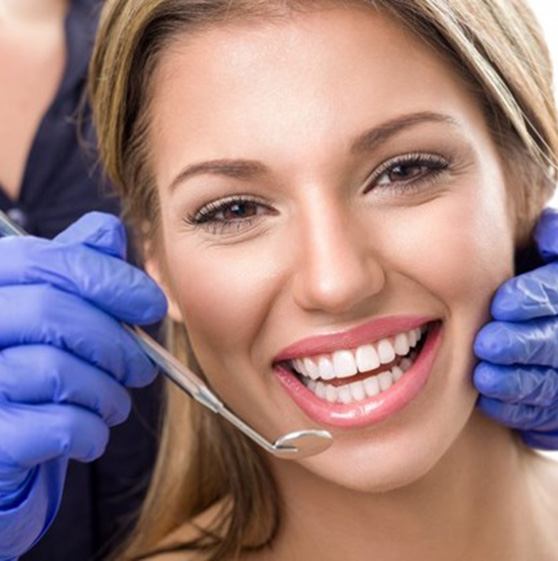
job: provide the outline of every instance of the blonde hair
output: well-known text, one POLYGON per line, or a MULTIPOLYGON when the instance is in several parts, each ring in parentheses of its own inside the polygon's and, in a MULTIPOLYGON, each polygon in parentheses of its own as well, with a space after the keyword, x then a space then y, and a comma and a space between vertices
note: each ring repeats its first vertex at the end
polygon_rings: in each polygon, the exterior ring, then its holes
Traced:
MULTIPOLYGON (((507 163, 513 167, 519 188, 515 192, 518 244, 526 244, 537 216, 554 188, 558 157, 558 125, 552 89, 552 73, 549 55, 537 23, 524 1, 516 0, 285 0, 106 0, 90 69, 90 92, 102 161, 109 176, 123 198, 124 212, 142 238, 152 242, 158 238, 159 214, 157 192, 151 172, 148 137, 151 96, 151 77, 166 46, 182 34, 239 19, 257 20, 289 17, 295 11, 309 11, 325 4, 362 4, 387 12, 443 55, 466 80, 482 106, 493 137, 507 163)), ((281 499, 265 458, 247 438, 170 386, 157 464, 136 530, 119 559, 142 559, 175 529, 215 505, 222 505, 216 520, 180 549, 201 551, 211 561, 235 558, 242 550, 270 545, 281 524, 281 499)), ((168 341, 171 351, 203 377, 182 325, 169 325, 168 341)))

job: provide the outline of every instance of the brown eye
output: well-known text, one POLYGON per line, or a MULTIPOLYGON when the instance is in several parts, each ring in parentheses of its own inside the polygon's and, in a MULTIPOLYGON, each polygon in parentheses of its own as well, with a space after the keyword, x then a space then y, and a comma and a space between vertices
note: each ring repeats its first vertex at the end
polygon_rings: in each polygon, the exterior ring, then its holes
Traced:
POLYGON ((235 195, 221 200, 210 202, 193 214, 189 215, 184 218, 185 223, 196 228, 200 227, 208 231, 213 234, 223 234, 232 232, 240 233, 259 221, 266 215, 274 214, 274 210, 262 201, 250 196, 240 195, 235 195))
POLYGON ((409 154, 392 159, 382 165, 376 173, 370 184, 372 189, 377 188, 387 189, 390 191, 404 190, 409 192, 411 190, 433 181, 445 171, 449 168, 449 162, 440 156, 432 154, 422 154, 409 154))
POLYGON ((430 168, 425 165, 412 164, 398 164, 392 167, 381 175, 378 184, 381 185, 389 184, 391 182, 396 182, 412 180, 423 175, 428 172, 430 168))
POLYGON ((258 206, 256 203, 249 201, 242 201, 229 204, 224 208, 217 215, 221 214, 223 220, 234 220, 248 218, 258 215, 258 206))

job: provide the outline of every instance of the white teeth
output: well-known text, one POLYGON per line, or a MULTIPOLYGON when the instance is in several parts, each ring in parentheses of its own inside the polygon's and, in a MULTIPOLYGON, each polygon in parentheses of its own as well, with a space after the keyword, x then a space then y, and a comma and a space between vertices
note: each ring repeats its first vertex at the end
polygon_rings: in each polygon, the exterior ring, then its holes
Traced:
POLYGON ((318 361, 319 376, 323 379, 326 380, 335 378, 335 373, 332 362, 325 356, 321 356, 318 361))
POLYGON ((393 382, 393 377, 392 379, 391 371, 385 371, 379 374, 378 373, 378 377, 379 385, 381 390, 384 391, 388 390, 391 386, 393 382))
POLYGON ((315 380, 319 377, 319 370, 317 365, 312 359, 308 358, 304 358, 302 361, 302 368, 301 372, 307 376, 315 380))
MULTIPOLYGON (((326 380, 351 376, 357 372, 356 368, 366 371, 375 369, 382 358, 387 359, 396 346, 400 352, 403 348, 403 342, 397 340, 396 336, 393 346, 385 339, 378 342, 378 353, 373 345, 365 345, 358 348, 354 357, 350 351, 337 351, 332 355, 332 360, 326 355, 320 356, 317 362, 308 358, 293 360, 292 365, 303 375, 304 385, 320 399, 333 403, 348 404, 365 400, 388 390, 399 380, 412 365, 417 355, 417 351, 413 350, 389 370, 385 370, 375 375, 371 375, 363 380, 336 386, 313 377, 318 376, 326 380)), ((411 347, 413 341, 418 336, 414 329, 412 333, 407 333, 405 337, 411 347)), ((419 329, 419 338, 421 334, 419 329)))
POLYGON ((356 351, 356 363, 359 371, 364 372, 378 368, 380 365, 380 360, 376 351, 373 345, 363 345, 365 346, 358 347, 356 351))
POLYGON ((333 403, 337 401, 337 388, 329 384, 326 384, 326 400, 329 402, 333 403))
POLYGON ((351 403, 353 400, 351 395, 351 391, 349 386, 348 385, 346 386, 342 386, 337 388, 338 400, 343 403, 346 404, 351 403))
POLYGON ((324 382, 306 379, 304 383, 318 398, 325 400, 331 403, 337 403, 348 404, 364 400, 377 395, 382 392, 386 391, 404 375, 403 369, 395 365, 391 370, 384 371, 376 375, 372 375, 362 381, 358 381, 341 386, 337 386, 324 382))
POLYGON ((349 386, 353 399, 357 401, 365 399, 366 395, 363 383, 364 382, 358 381, 350 384, 349 386))
POLYGON ((321 382, 317 382, 314 391, 317 396, 322 399, 326 399, 326 386, 325 384, 321 382))
POLYGON ((388 339, 381 339, 377 345, 379 358, 381 363, 385 364, 389 363, 393 361, 395 357, 395 352, 393 347, 391 343, 388 339))
POLYGON ((391 370, 392 377, 394 382, 395 382, 400 379, 404 372, 400 367, 396 365, 391 370))
POLYGON ((368 397, 373 397, 379 393, 380 393, 380 388, 378 380, 378 376, 372 376, 363 381, 365 391, 368 397))
POLYGON ((333 366, 335 373, 336 377, 341 378, 348 377, 353 375, 357 373, 357 367, 355 361, 355 357, 351 351, 341 350, 333 353, 333 366))
POLYGON ((319 356, 298 358, 291 361, 292 367, 306 378, 314 380, 330 380, 336 378, 340 379, 351 377, 360 372, 367 372, 377 369, 383 364, 388 364, 392 362, 398 357, 404 357, 399 362, 400 369, 404 372, 411 364, 413 349, 422 338, 426 330, 425 325, 394 336, 382 339, 377 342, 359 346, 355 349, 341 349, 330 354, 324 354, 319 356))
POLYGON ((420 339, 422 333, 420 328, 417 328, 412 330, 408 333, 409 335, 410 345, 411 347, 415 347, 417 343, 420 339))
POLYGON ((394 340, 394 349, 396 354, 400 356, 405 356, 409 351, 410 347, 410 343, 408 337, 406 333, 399 333, 394 340))

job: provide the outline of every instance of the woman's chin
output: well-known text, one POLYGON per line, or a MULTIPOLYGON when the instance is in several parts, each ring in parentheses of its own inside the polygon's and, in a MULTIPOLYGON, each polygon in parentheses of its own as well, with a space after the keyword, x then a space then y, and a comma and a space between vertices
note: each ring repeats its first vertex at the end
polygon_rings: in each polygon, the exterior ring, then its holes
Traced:
POLYGON ((411 414, 400 422, 384 427, 378 426, 375 431, 348 431, 344 433, 336 432, 333 446, 322 454, 299 461, 299 465, 312 474, 333 484, 359 492, 371 493, 392 491, 413 484, 432 472, 443 473, 443 458, 451 450, 460 448, 467 441, 466 436, 476 399, 475 391, 470 390, 466 399, 452 400, 453 407, 447 407, 448 401, 440 401, 438 408, 434 405, 427 416, 411 414))
POLYGON ((404 487, 413 483, 432 470, 447 449, 440 447, 439 443, 430 442, 430 447, 426 442, 412 448, 393 443, 384 445, 373 443, 358 446, 345 446, 341 445, 338 449, 325 452, 321 455, 304 460, 299 463, 314 476, 338 486, 358 492, 369 493, 377 493, 390 491, 404 487))

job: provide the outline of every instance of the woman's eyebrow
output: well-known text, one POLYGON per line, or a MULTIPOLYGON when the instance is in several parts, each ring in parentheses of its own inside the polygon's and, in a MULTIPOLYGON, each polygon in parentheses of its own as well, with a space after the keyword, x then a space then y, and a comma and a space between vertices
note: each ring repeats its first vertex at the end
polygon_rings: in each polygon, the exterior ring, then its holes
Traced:
MULTIPOLYGON (((425 123, 445 123, 454 126, 459 126, 458 122, 452 117, 445 114, 428 111, 423 111, 396 117, 365 131, 356 137, 351 144, 350 153, 356 155, 371 151, 379 145, 385 142, 390 138, 403 130, 425 123)), ((174 191, 179 184, 196 175, 207 174, 224 176, 230 178, 246 180, 261 176, 269 172, 269 168, 259 160, 234 159, 215 159, 191 164, 185 167, 174 179, 169 186, 170 192, 174 191)))

